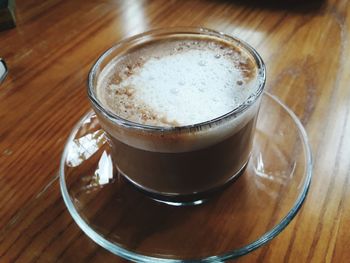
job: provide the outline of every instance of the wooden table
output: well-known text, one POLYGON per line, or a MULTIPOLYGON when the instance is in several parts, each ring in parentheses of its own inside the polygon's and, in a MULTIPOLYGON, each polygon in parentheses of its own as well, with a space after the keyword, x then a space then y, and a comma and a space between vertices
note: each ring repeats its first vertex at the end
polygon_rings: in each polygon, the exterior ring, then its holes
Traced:
POLYGON ((300 118, 308 133, 314 158, 314 175, 309 194, 301 211, 287 228, 271 242, 250 254, 240 258, 237 262, 348 262, 349 257, 350 233, 348 229, 350 220, 350 59, 350 2, 345 0, 313 1, 286 1, 282 4, 275 4, 270 1, 245 1, 183 0, 77 1, 49 1, 17 1, 17 28, 0 33, 0 56, 6 60, 10 73, 0 89, 0 262, 125 262, 98 246, 83 234, 71 218, 59 196, 57 177, 59 162, 65 141, 72 127, 90 108, 85 88, 88 71, 97 57, 114 43, 128 36, 154 28, 174 26, 204 26, 238 36, 255 47, 262 56, 267 66, 267 90, 281 98, 300 118))

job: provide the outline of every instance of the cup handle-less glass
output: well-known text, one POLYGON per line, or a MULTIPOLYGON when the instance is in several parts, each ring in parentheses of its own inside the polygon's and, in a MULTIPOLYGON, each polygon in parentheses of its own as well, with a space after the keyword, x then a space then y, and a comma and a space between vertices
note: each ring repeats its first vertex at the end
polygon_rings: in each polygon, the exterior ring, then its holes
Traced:
POLYGON ((222 188, 243 172, 246 166, 250 155, 252 138, 254 133, 255 123, 266 78, 264 64, 258 53, 250 46, 239 39, 206 28, 180 27, 154 30, 123 40, 105 52, 96 62, 90 72, 88 82, 88 95, 94 110, 104 131, 106 131, 112 150, 115 164, 119 172, 140 190, 159 201, 174 205, 200 204, 214 191, 222 188), (174 127, 145 125, 128 120, 114 113, 100 101, 97 95, 97 87, 104 75, 104 70, 111 64, 132 50, 139 48, 154 41, 162 41, 166 39, 202 39, 209 41, 224 43, 250 59, 256 71, 254 89, 251 94, 231 111, 216 118, 199 123, 174 127))

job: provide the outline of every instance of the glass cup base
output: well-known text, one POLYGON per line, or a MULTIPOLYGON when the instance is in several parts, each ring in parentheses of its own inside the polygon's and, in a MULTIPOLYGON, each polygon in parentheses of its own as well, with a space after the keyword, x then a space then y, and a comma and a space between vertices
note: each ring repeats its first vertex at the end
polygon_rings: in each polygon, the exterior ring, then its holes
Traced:
POLYGON ((175 206, 188 206, 199 205, 204 203, 208 201, 209 199, 225 189, 242 175, 247 167, 248 160, 241 169, 237 173, 230 177, 230 179, 222 185, 203 192, 196 193, 184 195, 167 195, 150 191, 135 183, 126 176, 122 172, 118 171, 121 176, 136 189, 144 194, 150 198, 154 200, 168 205, 175 206))

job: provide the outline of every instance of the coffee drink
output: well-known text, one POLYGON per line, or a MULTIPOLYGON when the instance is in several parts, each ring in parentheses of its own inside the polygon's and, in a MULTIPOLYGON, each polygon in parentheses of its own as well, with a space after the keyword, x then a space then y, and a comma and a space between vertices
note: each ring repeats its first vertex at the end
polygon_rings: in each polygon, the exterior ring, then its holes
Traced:
POLYGON ((93 105, 103 128, 107 132, 112 148, 114 162, 119 171, 130 181, 143 190, 163 200, 177 200, 206 193, 222 187, 240 173, 247 164, 251 150, 252 139, 261 94, 265 79, 262 62, 255 52, 239 41, 210 31, 210 34, 178 33, 160 34, 152 37, 134 38, 119 45, 100 59, 98 74, 93 70, 90 76, 90 89, 92 89, 93 105))

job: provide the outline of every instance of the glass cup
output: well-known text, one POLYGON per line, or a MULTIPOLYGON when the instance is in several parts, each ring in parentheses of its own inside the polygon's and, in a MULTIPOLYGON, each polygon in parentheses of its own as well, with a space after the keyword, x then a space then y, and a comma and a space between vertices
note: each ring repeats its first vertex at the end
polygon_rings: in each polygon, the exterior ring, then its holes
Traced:
POLYGON ((200 204, 214 192, 222 188, 242 174, 248 162, 250 156, 255 125, 259 109, 261 96, 265 85, 265 66, 260 56, 251 46, 236 38, 209 29, 185 27, 154 30, 123 40, 105 52, 93 66, 89 74, 88 83, 88 97, 111 146, 113 163, 121 175, 152 198, 170 204, 177 205, 200 204), (247 99, 231 111, 219 117, 191 125, 172 127, 163 127, 140 124, 123 118, 110 111, 97 97, 96 92, 97 84, 103 70, 109 63, 124 55, 130 50, 134 50, 146 43, 173 37, 182 38, 199 37, 215 38, 243 51, 250 56, 256 67, 256 87, 247 99))

